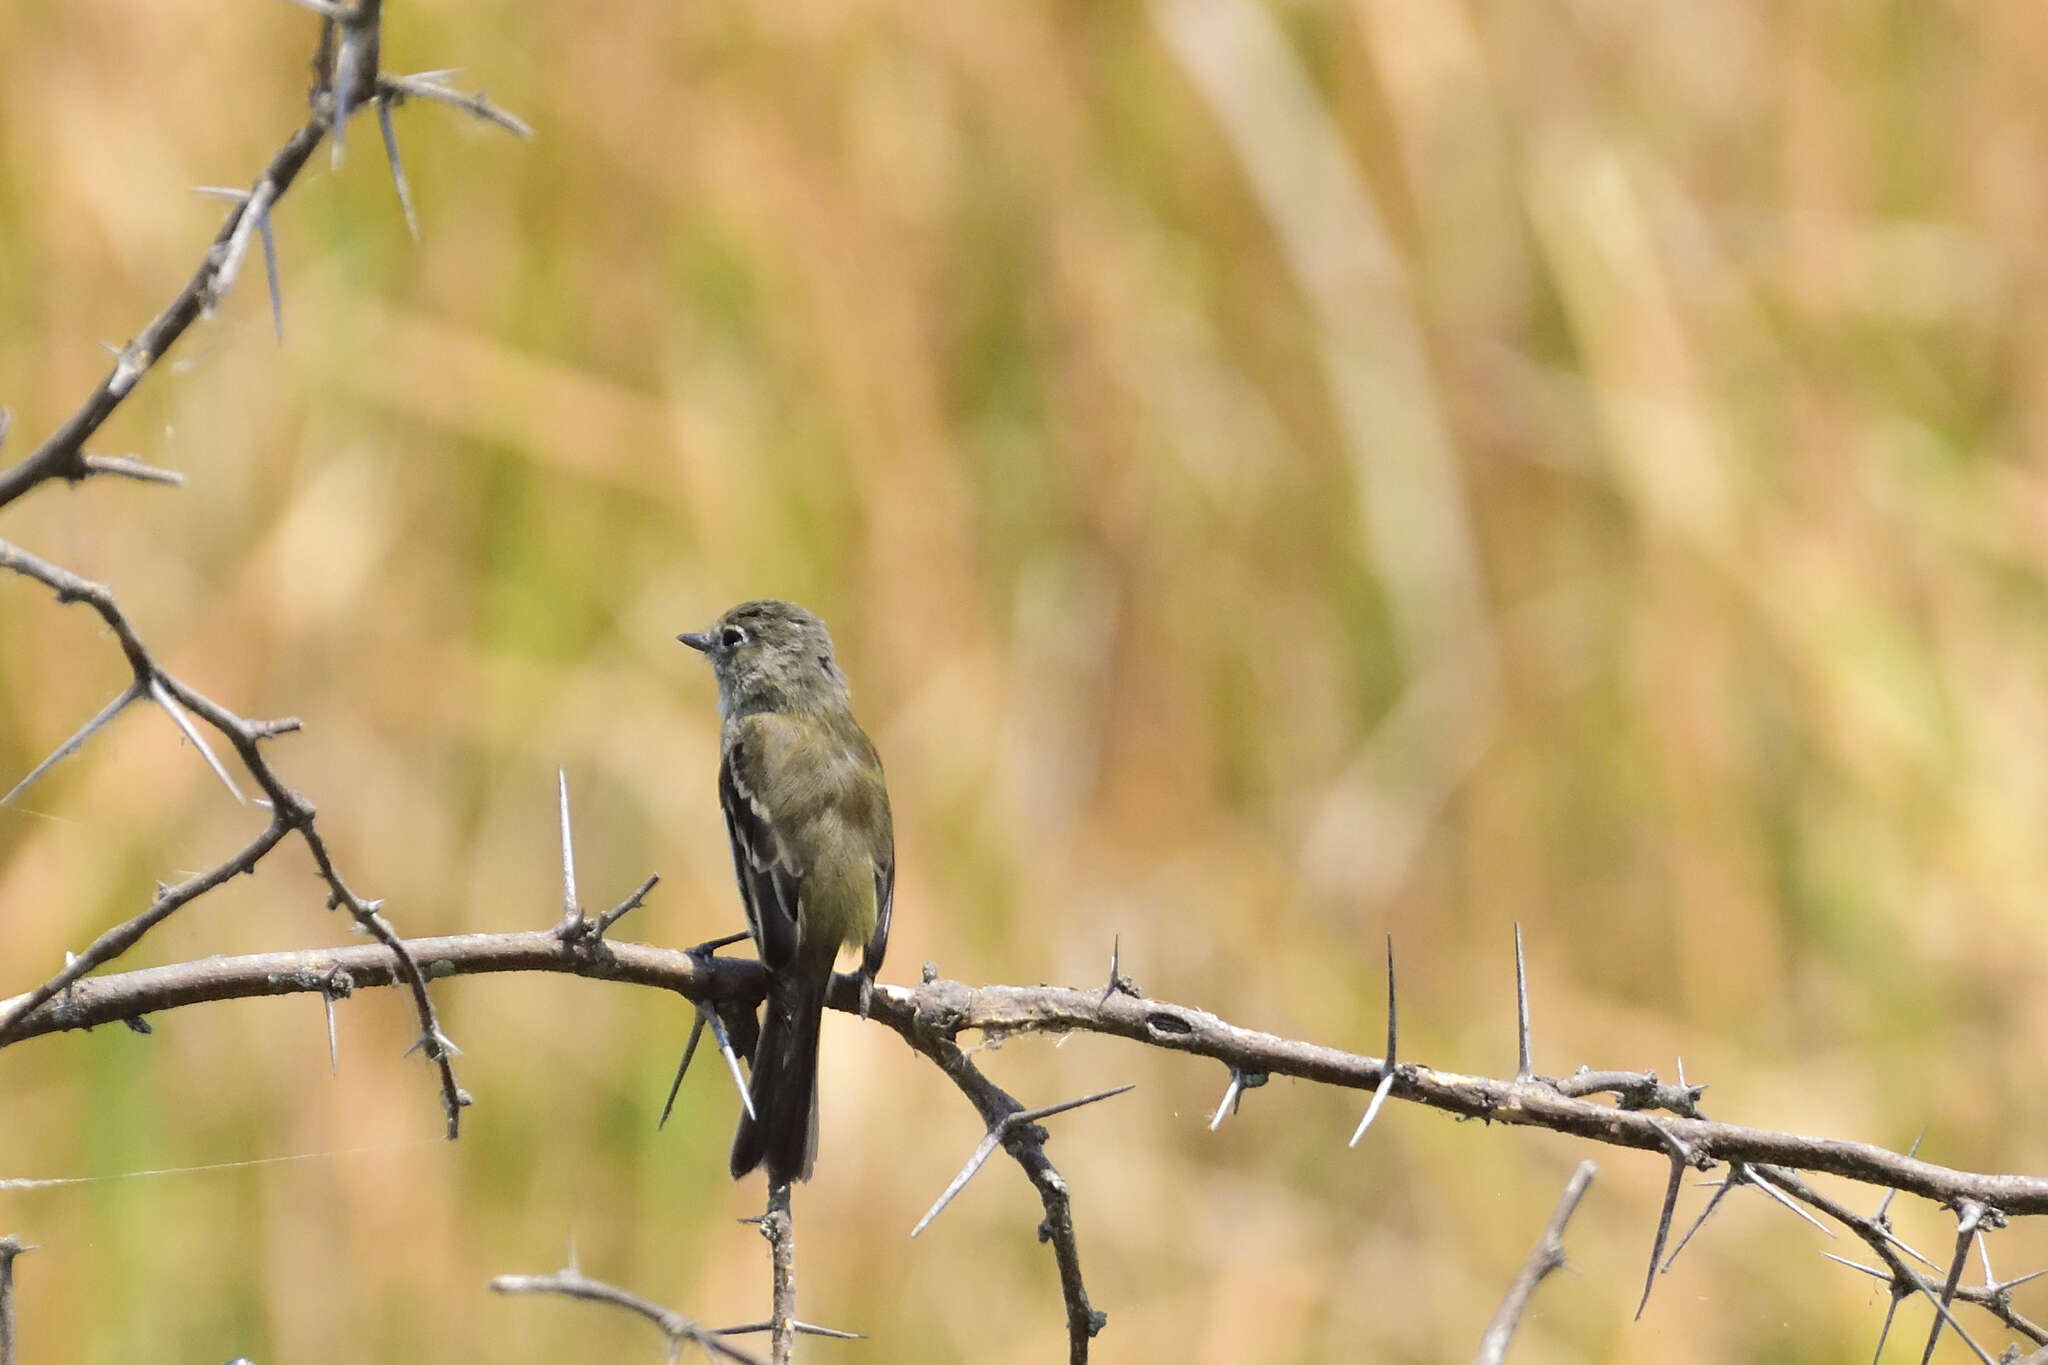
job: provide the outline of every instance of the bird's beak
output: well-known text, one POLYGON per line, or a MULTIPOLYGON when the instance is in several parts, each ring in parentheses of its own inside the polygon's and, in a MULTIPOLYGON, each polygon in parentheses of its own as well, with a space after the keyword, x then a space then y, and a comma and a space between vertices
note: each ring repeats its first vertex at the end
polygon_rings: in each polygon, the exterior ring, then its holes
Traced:
POLYGON ((711 649, 713 642, 713 638, 709 632, 687 632, 677 636, 678 641, 699 652, 708 653, 711 649))

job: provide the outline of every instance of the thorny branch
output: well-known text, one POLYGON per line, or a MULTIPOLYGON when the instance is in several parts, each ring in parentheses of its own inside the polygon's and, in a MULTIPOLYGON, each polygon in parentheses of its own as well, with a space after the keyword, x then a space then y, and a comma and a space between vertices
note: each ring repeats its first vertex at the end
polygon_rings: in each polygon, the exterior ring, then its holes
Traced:
POLYGON ((210 315, 233 286, 254 235, 264 237, 275 292, 274 251, 267 250, 275 207, 322 142, 332 134, 338 147, 348 114, 366 102, 375 104, 387 127, 387 149, 409 223, 410 199, 388 130, 388 110, 414 97, 442 102, 523 137, 532 135, 527 125, 479 95, 465 95, 440 84, 441 71, 399 77, 379 70, 380 0, 363 0, 356 6, 316 5, 324 17, 309 118, 281 146, 245 195, 238 195, 189 281, 155 319, 117 352, 114 366, 82 405, 23 460, 0 471, 0 508, 52 478, 75 482, 107 473, 174 483, 177 475, 129 460, 88 455, 84 447, 138 384, 197 320, 210 315))
POLYGON ((769 1185, 766 1210, 760 1221, 761 1232, 771 1248, 772 1284, 770 1330, 772 1365, 792 1365, 796 1332, 796 1279, 794 1226, 789 1185, 784 1182, 769 1185))
MULTIPOLYGON (((1963 1172, 1869 1145, 1710 1121, 1700 1110, 1701 1087, 1647 1073, 1606 1071, 1551 1078, 1534 1073, 1519 929, 1517 933, 1518 1067, 1510 1080, 1470 1076, 1397 1061, 1391 942, 1386 1057, 1374 1058, 1240 1028, 1202 1011, 1146 998, 1112 960, 1110 987, 1098 993, 1049 987, 980 987, 928 978, 919 988, 876 987, 871 1013, 945 1073, 983 1116, 987 1136, 928 1221, 1001 1144, 1040 1192, 1066 1303, 1072 1361, 1083 1362, 1106 1317, 1091 1307, 1081 1276, 1068 1189, 1046 1156, 1039 1119, 1122 1091, 1029 1110, 987 1078, 958 1045, 961 1033, 1095 1032, 1216 1059, 1232 1076, 1216 1123, 1271 1074, 1373 1092, 1357 1142, 1387 1099, 1667 1155, 1673 1184, 1661 1215, 1644 1295, 1656 1281, 1683 1171, 1726 1164, 1727 1176, 1687 1239, 1738 1183, 1832 1219, 1867 1244, 1883 1268, 1844 1262, 1887 1283, 1893 1302, 1924 1297, 1935 1312, 1923 1360, 1950 1326, 1983 1361, 1992 1359, 1956 1322, 1950 1305, 1968 1302, 2038 1345, 2048 1332, 2015 1310, 2011 1290, 2034 1276, 1994 1281, 1982 1237, 2009 1217, 2048 1213, 2048 1178, 1963 1172), (1884 1208, 1900 1189, 1956 1211, 1957 1244, 1944 1273, 1924 1274, 1907 1259, 1938 1269, 1894 1236, 1884 1208), (1826 1173, 1887 1188, 1886 1201, 1867 1217, 1809 1186, 1799 1173, 1826 1173), (1985 1256, 1985 1284, 1960 1283, 1972 1244, 1985 1256)), ((0 1047, 47 1033, 117 1022, 139 1025, 147 1013, 213 1000, 318 991, 329 1004, 357 986, 404 986, 420 1017, 422 1047, 438 1069, 451 1139, 465 1104, 425 982, 431 977, 499 971, 557 971, 670 989, 696 1002, 736 1071, 736 1055, 722 1022, 757 1005, 766 981, 759 964, 608 941, 604 932, 641 902, 654 880, 593 921, 577 907, 564 822, 565 917, 553 932, 401 940, 380 911, 344 883, 314 822, 314 805, 284 785, 259 746, 299 722, 246 720, 183 683, 158 663, 107 589, 0 540, 0 566, 92 607, 116 637, 133 675, 129 686, 17 785, 9 800, 136 701, 153 700, 184 732, 239 801, 242 794, 191 716, 222 737, 262 792, 270 823, 234 856, 176 886, 163 886, 144 912, 104 933, 42 985, 0 1003, 0 1047), (330 899, 378 942, 349 948, 201 961, 93 977, 176 910, 257 863, 294 833, 308 846, 330 899)), ((339 160, 349 115, 374 105, 402 215, 415 238, 420 231, 390 112, 410 98, 441 102, 526 137, 528 126, 486 100, 442 85, 446 71, 397 76, 381 71, 381 0, 294 0, 323 17, 310 114, 246 191, 225 191, 232 204, 193 276, 155 319, 117 352, 113 368, 78 409, 18 464, 0 469, 0 509, 47 481, 113 476, 177 485, 182 476, 132 457, 91 454, 84 446, 186 331, 229 293, 253 244, 260 240, 281 336, 273 212, 323 140, 339 160)), ((753 1359, 718 1339, 753 1327, 707 1332, 675 1312, 583 1276, 573 1266, 551 1277, 499 1277, 499 1293, 548 1292, 612 1304, 649 1318, 669 1339, 672 1359, 686 1341, 727 1360, 753 1359)), ((1481 1347, 1480 1360, 1497 1359, 1535 1284, 1561 1261, 1560 1234, 1592 1174, 1582 1166, 1481 1347)), ((795 1332, 844 1335, 796 1322, 784 1190, 772 1323, 776 1359, 785 1360, 795 1332)), ((12 1260, 24 1247, 0 1237, 0 1365, 13 1363, 12 1260)), ((854 979, 836 980, 833 1006, 862 1013, 854 979)))
MULTIPOLYGON (((1868 1243, 1896 1292, 1923 1298, 1945 1319, 1942 1278, 1916 1272, 1885 1218, 1860 1214, 1807 1184, 1800 1173, 1828 1174, 1957 1208, 1967 1200, 2012 1217, 2048 1214, 2048 1177, 1966 1172, 1870 1144, 1792 1134, 1709 1119, 1698 1113, 1699 1086, 1666 1084, 1652 1073, 1603 1071, 1519 1080, 1467 1075, 1404 1060, 1395 1069, 1389 1097, 1456 1115, 1559 1132, 1613 1147, 1659 1152, 1687 1168, 1741 1162, 1753 1182, 1763 1182, 1868 1243)), ((1045 986, 983 986, 932 978, 914 987, 876 986, 871 1016, 941 1067, 992 1129, 1024 1107, 985 1077, 958 1044, 961 1034, 1096 1033, 1209 1058, 1243 1074, 1285 1076, 1362 1091, 1376 1090, 1389 1071, 1383 1059, 1247 1029, 1195 1008, 1144 997, 1132 985, 1116 991, 1045 986)), ((26 996, 0 1002, 0 1016, 16 1017, 11 1040, 122 1022, 165 1009, 216 1000, 327 991, 337 969, 359 987, 389 986, 403 978, 393 953, 379 944, 213 959, 88 978, 22 1012, 26 996)), ((607 940, 599 954, 546 930, 411 940, 406 947, 432 978, 517 970, 558 972, 665 989, 720 1012, 749 1009, 765 994, 765 974, 758 962, 607 940)), ((1002 1140, 1040 1192, 1067 1303, 1071 1359, 1085 1359, 1086 1340, 1101 1324, 1082 1287, 1068 1192, 1043 1152, 1044 1130, 1030 1123, 1012 1126, 1002 1140)), ((2031 1343, 2048 1344, 2048 1330, 2013 1307, 2014 1282, 1956 1287, 1954 1299, 1982 1309, 2031 1343)), ((831 1005, 858 1014, 858 984, 846 975, 834 980, 831 1005)))
POLYGON ((687 1316, 607 1283, 586 1278, 572 1265, 550 1276, 501 1275, 490 1281, 492 1291, 503 1294, 554 1294, 620 1308, 649 1320, 669 1341, 669 1360, 676 1361, 685 1342, 697 1345, 710 1356, 748 1365, 759 1365, 757 1358, 723 1341, 719 1332, 703 1328, 687 1316))
MULTIPOLYGON (((244 767, 262 790, 273 817, 266 829, 232 858, 176 886, 164 887, 141 914, 107 931, 40 986, 0 1013, 0 1046, 17 1038, 26 1015, 100 966, 120 956, 177 909, 239 874, 248 872, 288 834, 296 833, 306 845, 326 886, 330 908, 346 908, 358 927, 390 951, 410 992, 421 1026, 420 1046, 438 1069, 449 1138, 459 1133, 460 1109, 470 1102, 456 1081, 450 1061, 456 1050, 442 1031, 418 963, 381 912, 381 902, 361 897, 343 880, 315 823, 315 806, 283 783, 260 747, 263 741, 298 728, 298 720, 248 721, 163 670, 119 607, 111 590, 46 562, 5 541, 0 541, 0 566, 51 587, 61 603, 85 602, 113 632, 134 675, 128 690, 58 751, 72 750, 131 701, 148 694, 169 711, 240 800, 240 794, 199 734, 178 714, 178 706, 197 715, 230 743, 244 767)), ((48 769, 45 762, 30 777, 48 769)))
MULTIPOLYGON (((332 133, 337 151, 351 106, 376 102, 409 225, 413 215, 389 122, 388 109, 411 95, 442 99, 524 135, 527 128, 480 97, 462 97, 438 85, 433 76, 387 77, 378 70, 381 0, 361 0, 353 6, 324 6, 311 116, 274 155, 247 193, 229 192, 234 201, 196 270, 171 303, 116 355, 114 367, 73 415, 17 465, 0 470, 0 508, 52 478, 76 482, 97 475, 117 475, 153 482, 179 484, 181 476, 131 458, 90 455, 83 446, 196 320, 211 313, 232 287, 253 241, 260 236, 281 334, 271 214, 319 144, 332 133)), ((298 720, 247 721, 183 683, 158 663, 107 589, 0 539, 0 566, 52 588, 60 602, 90 605, 114 634, 131 669, 132 684, 0 799, 9 801, 136 701, 151 698, 177 725, 239 802, 244 796, 188 714, 193 713, 226 740, 262 791, 272 820, 240 853, 176 886, 165 886, 140 914, 102 934, 58 973, 0 1014, 0 1046, 15 1039, 25 1015, 127 950, 177 909, 240 873, 249 872, 288 834, 297 834, 312 855, 332 908, 340 907, 391 954, 420 1018, 422 1049, 438 1070, 449 1138, 455 1138, 468 1097, 456 1082, 450 1060, 456 1050, 442 1032, 418 964, 381 912, 381 902, 361 897, 345 884, 314 821, 315 806, 283 783, 259 747, 261 742, 298 728, 298 720)), ((0 411, 0 441, 9 423, 0 411)))

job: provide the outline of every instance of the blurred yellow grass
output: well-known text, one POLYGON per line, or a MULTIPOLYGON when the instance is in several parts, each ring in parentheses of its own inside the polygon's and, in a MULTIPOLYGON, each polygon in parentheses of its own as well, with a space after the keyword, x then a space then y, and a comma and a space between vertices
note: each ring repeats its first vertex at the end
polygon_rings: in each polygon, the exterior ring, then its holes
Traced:
MULTIPOLYGON (((108 583, 179 676, 246 714, 303 716, 277 761, 316 803, 347 877, 412 934, 551 924, 554 767, 570 773, 585 898, 603 904, 662 872, 633 936, 693 943, 739 922, 715 803, 712 693, 671 639, 744 596, 791 595, 832 622, 898 806, 902 884, 889 978, 1094 981, 1115 938, 1143 987, 1253 1025, 1376 1051, 1385 933, 1402 956, 1404 1054, 1470 1072, 1512 1065, 1512 923, 1528 932, 1538 1067, 1684 1065, 1720 1117, 1903 1145, 1970 1167, 2040 1171, 2048 862, 2048 484, 2043 471, 2044 31, 2031 8, 1448 3, 611 4, 596 10, 393 0, 384 53, 398 70, 450 66, 537 126, 530 145, 419 104, 396 116, 425 236, 410 243, 367 122, 338 173, 320 156, 277 213, 287 341, 274 344, 256 274, 140 390, 95 446, 182 468, 187 488, 44 488, 0 516, 7 538, 108 583)), ((565 1260, 716 1323, 762 1316, 766 1261, 721 1166, 734 1100, 715 1068, 691 1077, 669 1132, 652 1126, 688 1017, 674 1003, 582 982, 470 980, 439 991, 477 1106, 451 1149, 396 998, 347 1002, 336 1079, 314 1001, 247 1002, 0 1054, 0 1177, 88 1174, 372 1146, 311 1163, 0 1194, 0 1226, 44 1247, 19 1270, 25 1359, 656 1358, 644 1328, 566 1305, 490 1298, 488 1277, 565 1260)), ((1466 1359, 1581 1148, 1394 1108, 1348 1153, 1362 1098, 1278 1082, 1209 1134, 1224 1076, 1184 1060, 1084 1039, 1015 1040, 982 1060, 1029 1103, 1138 1080, 1136 1093, 1054 1122, 1108 1361, 1466 1359)), ((62 418, 193 266, 221 211, 183 186, 246 181, 300 117, 314 22, 294 8, 22 2, 0 9, 0 387, 17 459, 62 418)), ((835 1020, 819 1178, 797 1197, 806 1316, 869 1332, 847 1359, 1032 1361, 1064 1352, 1057 1286, 1029 1189, 996 1164, 915 1244, 905 1235, 978 1136, 965 1105, 898 1045, 835 1020)), ((1516 1360, 1867 1361, 1883 1305, 1782 1210, 1736 1195, 1630 1325, 1663 1178, 1661 1162, 1612 1153, 1516 1346, 1516 1360)), ((25 988, 173 874, 224 856, 255 829, 163 719, 138 708, 0 817, 0 994, 25 988)), ((119 655, 80 612, 0 582, 0 781, 26 770, 122 685, 119 655)), ((337 940, 302 851, 291 848, 148 939, 138 963, 337 940)), ((2048 1241, 2025 1227, 1993 1240, 2002 1274, 2041 1264, 2048 1241)), ((1943 1214, 1900 1207, 1911 1241, 1946 1244, 1943 1214)))

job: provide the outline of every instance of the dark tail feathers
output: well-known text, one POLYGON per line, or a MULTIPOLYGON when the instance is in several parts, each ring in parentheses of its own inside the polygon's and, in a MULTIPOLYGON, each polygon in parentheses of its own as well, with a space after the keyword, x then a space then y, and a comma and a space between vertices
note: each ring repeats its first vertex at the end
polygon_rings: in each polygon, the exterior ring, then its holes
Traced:
POLYGON ((815 966, 798 957, 771 976, 759 1041, 752 1060, 750 1091, 754 1116, 742 1113, 731 1150, 730 1169, 735 1180, 764 1165, 771 1185, 810 1178, 817 1147, 817 1066, 821 1020, 832 971, 830 958, 815 966))

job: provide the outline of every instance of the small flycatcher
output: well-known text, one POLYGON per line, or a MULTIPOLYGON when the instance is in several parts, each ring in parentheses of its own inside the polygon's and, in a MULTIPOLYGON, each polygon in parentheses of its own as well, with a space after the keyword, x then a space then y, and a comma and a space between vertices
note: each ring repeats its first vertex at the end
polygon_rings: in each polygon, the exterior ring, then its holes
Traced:
POLYGON ((859 977, 863 1013, 886 949, 894 882, 893 824, 880 759, 850 710, 849 689, 823 622, 787 601, 762 600, 735 606, 706 631, 681 634, 679 641, 705 654, 717 678, 723 729, 719 792, 749 930, 770 976, 761 1034, 751 1065, 752 1116, 742 1114, 729 1161, 735 1180, 763 1165, 772 1186, 810 1177, 817 1148, 817 1064, 821 1018, 836 959, 843 946, 862 949, 859 977))

